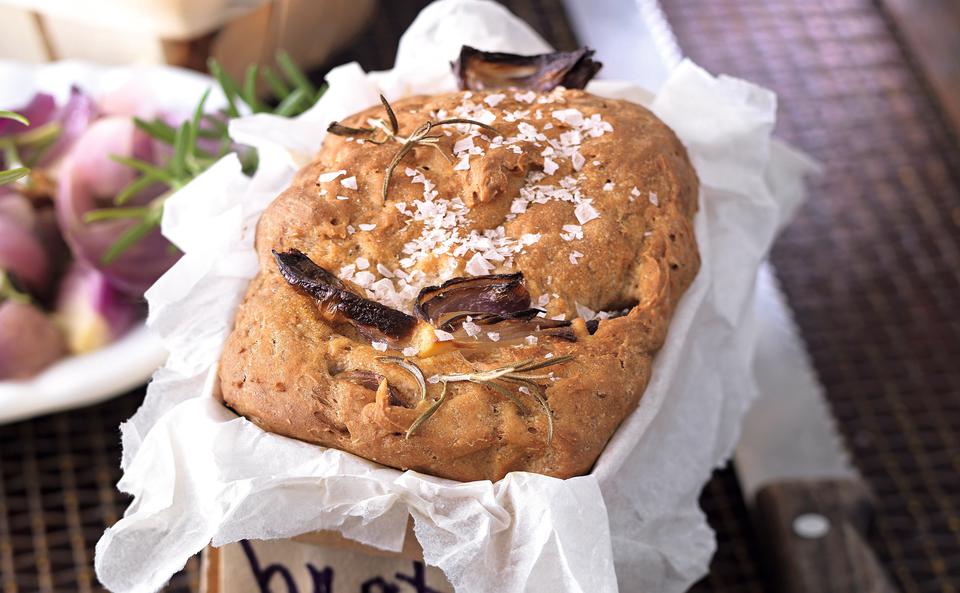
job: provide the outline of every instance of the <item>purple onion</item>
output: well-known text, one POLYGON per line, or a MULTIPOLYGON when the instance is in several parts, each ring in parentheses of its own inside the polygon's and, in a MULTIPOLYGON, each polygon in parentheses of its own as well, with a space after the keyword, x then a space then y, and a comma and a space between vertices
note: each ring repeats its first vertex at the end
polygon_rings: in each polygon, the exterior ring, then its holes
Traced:
POLYGON ((29 304, 8 300, 0 304, 0 380, 23 379, 31 377, 65 355, 66 349, 62 334, 50 318, 37 308, 29 304))
POLYGON ((24 132, 44 125, 53 119, 56 111, 56 104, 53 96, 45 93, 37 93, 27 105, 12 110, 30 120, 29 126, 25 126, 21 123, 14 120, 0 119, 0 137, 24 132))
POLYGON ((11 218, 0 216, 0 270, 5 270, 10 272, 29 289, 34 292, 45 293, 50 281, 50 263, 46 252, 37 237, 28 229, 23 227, 11 218))
POLYGON ((7 186, 0 186, 0 218, 4 218, 16 224, 24 229, 32 230, 36 223, 36 215, 30 200, 7 186))
POLYGON ((64 333, 68 348, 73 354, 83 354, 100 348, 114 341, 125 333, 139 316, 140 308, 111 284, 102 273, 83 263, 74 262, 61 284, 56 307, 56 316, 64 333))
MULTIPOLYGON (((149 161, 154 161, 155 147, 151 138, 137 129, 128 117, 113 116, 97 120, 79 137, 65 157, 60 171, 59 188, 56 204, 58 219, 67 242, 76 257, 103 272, 111 283, 129 296, 140 297, 180 256, 170 251, 168 242, 156 228, 107 266, 102 260, 104 254, 122 234, 136 224, 138 220, 110 220, 88 223, 83 218, 88 211, 112 206, 114 196, 136 176, 132 169, 111 159, 111 154, 149 161)), ((129 206, 145 205, 161 193, 163 186, 153 186, 132 199, 129 206)))
POLYGON ((98 107, 93 98, 78 87, 73 86, 68 101, 57 114, 56 118, 59 122, 61 129, 56 141, 49 149, 44 152, 40 165, 48 165, 54 162, 65 154, 77 139, 91 124, 98 116, 98 107))

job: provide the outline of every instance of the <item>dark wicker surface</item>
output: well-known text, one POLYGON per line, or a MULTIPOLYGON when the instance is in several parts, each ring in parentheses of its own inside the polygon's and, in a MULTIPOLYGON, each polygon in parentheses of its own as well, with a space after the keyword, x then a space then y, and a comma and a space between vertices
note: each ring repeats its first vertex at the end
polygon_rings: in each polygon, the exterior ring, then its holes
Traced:
POLYGON ((868 0, 664 0, 665 9, 686 54, 709 69, 741 76, 773 88, 780 95, 781 135, 812 153, 826 165, 826 174, 776 246, 772 257, 854 460, 875 491, 880 506, 873 539, 884 561, 905 592, 952 592, 960 588, 960 246, 960 152, 957 139, 881 4, 868 0))
MULTIPOLYGON (((880 511, 875 541, 883 559, 906 592, 955 592, 960 579, 960 319, 960 160, 957 143, 881 8, 866 0, 710 0, 666 0, 664 6, 686 53, 708 68, 745 77, 775 88, 782 96, 781 134, 826 162, 827 174, 775 249, 774 260, 855 459, 878 495, 880 511)), ((93 546, 105 527, 117 520, 127 502, 113 487, 119 477, 119 423, 131 415, 142 394, 135 393, 99 406, 0 427, 0 592, 100 591, 91 570, 93 546)), ((710 575, 695 587, 696 592, 765 592, 756 546, 732 471, 718 472, 701 497, 720 544, 710 575)), ((376 20, 352 50, 336 57, 331 64, 354 58, 367 68, 389 68, 398 36, 425 2, 383 2, 376 20)), ((558 0, 513 0, 506 3, 559 48, 577 45, 558 0)), ((193 561, 171 584, 168 591, 196 591, 197 565, 193 561)))

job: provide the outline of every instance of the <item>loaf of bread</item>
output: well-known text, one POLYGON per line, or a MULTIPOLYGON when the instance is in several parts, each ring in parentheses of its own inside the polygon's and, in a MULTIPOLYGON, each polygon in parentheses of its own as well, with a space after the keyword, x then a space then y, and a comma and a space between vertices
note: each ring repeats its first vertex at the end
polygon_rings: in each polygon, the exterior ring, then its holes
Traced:
POLYGON ((257 229, 256 247, 262 271, 251 283, 221 357, 220 376, 224 404, 270 432, 347 451, 385 465, 460 480, 499 479, 510 471, 530 471, 563 478, 587 473, 623 419, 635 410, 649 381, 653 357, 664 342, 676 304, 697 273, 700 261, 692 224, 698 197, 698 179, 677 136, 646 108, 560 87, 546 92, 519 90, 468 91, 408 98, 365 110, 332 127, 320 151, 264 213, 257 229))

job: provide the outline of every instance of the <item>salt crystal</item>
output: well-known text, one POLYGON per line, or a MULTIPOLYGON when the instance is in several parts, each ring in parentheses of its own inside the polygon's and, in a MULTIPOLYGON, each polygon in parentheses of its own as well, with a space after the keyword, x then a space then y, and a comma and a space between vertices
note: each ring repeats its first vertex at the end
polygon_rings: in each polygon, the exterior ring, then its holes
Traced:
POLYGON ((538 297, 537 305, 539 308, 543 308, 547 306, 550 300, 550 294, 543 294, 538 297))
POLYGON ((356 268, 359 270, 366 270, 370 267, 369 261, 365 258, 361 256, 356 259, 356 268))
POLYGON ((349 197, 340 195, 338 195, 337 194, 336 199, 341 201, 345 201, 349 200, 349 197))
POLYGON ((491 107, 495 107, 507 97, 503 94, 498 94, 491 94, 484 98, 484 102, 491 107))
POLYGON ((552 352, 548 352, 545 356, 545 358, 553 358, 554 356, 554 354, 552 352))
POLYGON ((427 382, 431 384, 435 384, 439 382, 441 380, 440 379, 439 375, 431 375, 431 376, 427 378, 427 382))
POLYGON ((572 126, 579 126, 583 121, 582 113, 576 109, 566 109, 562 110, 558 110, 551 112, 554 118, 562 122, 572 126))
POLYGON ((560 166, 550 158, 545 158, 544 161, 543 170, 547 175, 551 175, 557 171, 560 166))
POLYGON ((367 231, 367 232, 371 231, 375 229, 377 225, 375 224, 366 223, 362 223, 357 225, 361 231, 367 231))
POLYGON ((347 228, 348 234, 352 235, 353 234, 356 232, 355 226, 354 228, 353 225, 348 225, 347 228))
POLYGON ((591 205, 592 200, 585 200, 576 205, 574 212, 575 216, 580 223, 582 225, 594 219, 599 218, 599 213, 591 205))
POLYGON ((415 347, 406 347, 402 349, 402 354, 407 357, 413 357, 417 355, 420 351, 415 347))
POLYGON ((531 103, 536 99, 536 93, 533 91, 529 91, 525 93, 515 93, 514 98, 517 102, 531 103))
POLYGON ((654 192, 650 192, 648 197, 649 201, 652 205, 657 206, 659 205, 658 195, 654 192))
POLYGON ((469 319, 461 325, 469 337, 475 337, 481 333, 481 327, 477 324, 469 320, 469 319))
POLYGON ((358 189, 357 181, 355 176, 350 176, 339 181, 341 185, 346 188, 355 190, 358 189))
POLYGON ((387 278, 393 278, 394 276, 393 272, 382 263, 378 263, 376 267, 377 271, 383 276, 387 278))
POLYGON ((594 160, 592 164, 595 166, 600 166, 601 162, 598 160, 594 160))
POLYGON ((569 256, 569 260, 572 264, 577 265, 578 265, 578 258, 582 257, 584 255, 578 251, 572 251, 569 256))
POLYGON ((583 237, 582 227, 579 225, 573 225, 567 224, 562 227, 563 232, 560 235, 563 240, 567 241, 571 241, 577 239, 582 239, 583 237))
POLYGON ((494 268, 480 253, 475 253, 464 268, 470 274, 474 276, 479 276, 488 274, 494 268))
POLYGON ((470 166, 469 155, 464 155, 453 169, 458 171, 463 170, 469 170, 470 166))
POLYGON ((341 170, 323 173, 318 176, 317 181, 319 183, 324 183, 332 181, 338 178, 338 177, 347 173, 347 171, 343 169, 341 170))
POLYGON ((353 281, 360 286, 365 288, 370 285, 375 281, 375 277, 371 272, 367 271, 361 271, 354 276, 353 281))
POLYGON ((491 341, 496 342, 500 340, 500 334, 497 332, 487 332, 487 336, 491 341))
POLYGON ((529 345, 534 345, 538 343, 538 337, 533 335, 530 335, 525 337, 525 342, 529 345))
POLYGON ((434 329, 435 335, 438 341, 450 341, 454 339, 454 334, 438 329, 434 329))
POLYGON ((321 189, 319 193, 320 196, 326 196, 328 193, 329 192, 325 189, 321 189))
POLYGON ((576 171, 580 171, 585 163, 585 158, 578 152, 574 152, 572 156, 572 162, 573 166, 576 171))
POLYGON ((458 153, 474 148, 474 142, 472 136, 468 136, 459 140, 454 144, 453 151, 454 153, 458 153))
POLYGON ((383 341, 375 341, 370 345, 376 350, 381 352, 385 352, 388 348, 388 344, 383 341))
POLYGON ((530 389, 527 387, 522 385, 518 387, 519 391, 524 394, 529 395, 531 394, 530 389))

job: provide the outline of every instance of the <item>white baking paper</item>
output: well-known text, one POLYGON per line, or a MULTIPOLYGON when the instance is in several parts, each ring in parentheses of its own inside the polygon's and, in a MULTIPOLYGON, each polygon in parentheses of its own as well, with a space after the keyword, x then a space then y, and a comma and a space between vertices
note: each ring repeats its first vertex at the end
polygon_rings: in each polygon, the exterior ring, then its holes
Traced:
POLYGON ((243 178, 236 159, 226 159, 169 200, 163 230, 186 254, 148 293, 150 322, 172 354, 150 385, 144 406, 122 427, 124 475, 118 487, 136 497, 125 515, 97 544, 96 569, 101 582, 115 592, 153 592, 205 544, 219 545, 245 538, 284 538, 313 530, 337 530, 352 539, 387 550, 399 550, 410 515, 427 563, 441 568, 459 593, 532 591, 606 593, 620 591, 680 592, 704 574, 716 544, 697 499, 712 470, 729 458, 742 416, 756 390, 750 371, 755 334, 752 311, 757 273, 775 234, 803 196, 802 176, 813 168, 808 159, 771 139, 777 101, 772 93, 739 80, 712 77, 688 61, 680 64, 655 97, 626 83, 598 81, 589 90, 645 103, 676 131, 687 147, 702 183, 701 206, 695 224, 703 268, 678 307, 665 346, 656 358, 652 380, 636 412, 623 423, 590 475, 566 480, 525 473, 512 473, 499 482, 460 483, 387 468, 354 456, 267 433, 221 406, 215 398, 216 365, 237 304, 257 268, 253 250, 254 225, 262 211, 320 146, 327 123, 375 103, 381 89, 392 100, 407 94, 454 90, 449 64, 463 43, 486 49, 531 53, 549 49, 543 40, 499 5, 482 0, 442 0, 427 7, 402 39, 395 69, 367 75, 352 63, 330 72, 328 92, 314 108, 295 121, 261 115, 238 120, 230 128, 235 138, 260 149, 260 169, 252 179, 243 178))

